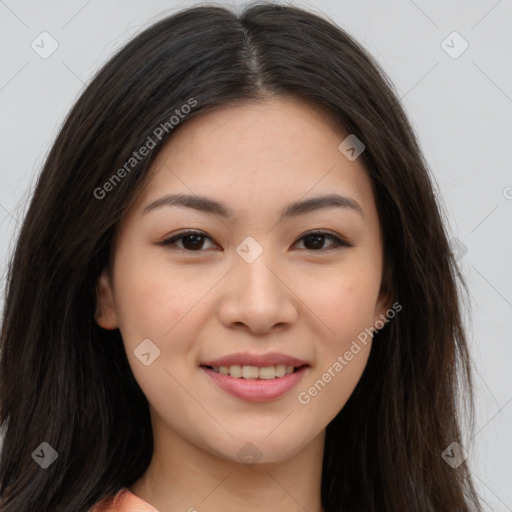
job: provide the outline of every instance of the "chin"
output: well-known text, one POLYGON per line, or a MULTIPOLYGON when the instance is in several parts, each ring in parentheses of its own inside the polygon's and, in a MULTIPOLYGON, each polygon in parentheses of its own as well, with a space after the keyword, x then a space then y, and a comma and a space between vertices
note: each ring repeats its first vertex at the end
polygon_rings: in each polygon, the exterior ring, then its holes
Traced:
POLYGON ((263 465, 283 462, 291 459, 303 450, 308 442, 296 436, 288 435, 274 436, 267 431, 265 435, 257 434, 251 435, 251 432, 246 431, 243 435, 231 439, 221 446, 217 445, 216 446, 210 445, 209 451, 231 462, 242 463, 248 466, 254 467, 263 465))

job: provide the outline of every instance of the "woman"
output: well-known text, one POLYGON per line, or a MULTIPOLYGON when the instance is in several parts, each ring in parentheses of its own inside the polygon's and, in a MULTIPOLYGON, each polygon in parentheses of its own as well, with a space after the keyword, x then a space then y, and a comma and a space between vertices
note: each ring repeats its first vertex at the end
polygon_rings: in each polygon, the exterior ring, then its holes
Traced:
POLYGON ((427 168, 412 129, 389 82, 377 63, 347 34, 328 21, 297 8, 274 5, 254 5, 238 16, 220 7, 195 7, 164 19, 137 36, 103 67, 73 107, 48 157, 23 224, 9 271, 0 366, 1 423, 7 428, 1 461, 0 511, 226 510, 393 511, 481 511, 465 460, 459 425, 457 383, 462 382, 470 414, 472 404, 469 356, 459 308, 458 275, 427 168))

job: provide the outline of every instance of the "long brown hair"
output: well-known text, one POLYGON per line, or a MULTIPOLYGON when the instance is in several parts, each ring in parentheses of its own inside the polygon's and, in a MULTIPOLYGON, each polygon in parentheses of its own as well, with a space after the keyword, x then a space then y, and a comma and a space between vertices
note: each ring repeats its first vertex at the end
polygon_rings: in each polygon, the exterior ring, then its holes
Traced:
POLYGON ((450 248, 432 181, 415 136, 390 81, 374 59, 352 37, 329 21, 295 7, 260 3, 238 15, 222 7, 200 6, 184 10, 158 22, 127 43, 94 77, 66 119, 41 172, 10 263, 1 336, 0 385, 0 423, 6 430, 0 465, 0 512, 86 511, 99 501, 138 480, 150 463, 153 445, 148 403, 130 370, 119 331, 103 331, 94 320, 96 282, 109 257, 118 224, 147 180, 150 166, 164 143, 188 119, 215 108, 268 95, 289 95, 304 99, 324 111, 343 131, 354 134, 367 146, 361 157, 373 184, 383 232, 385 263, 390 275, 389 288, 404 309, 377 333, 364 373, 350 399, 327 428, 321 491, 324 508, 330 512, 353 510, 372 512, 454 512, 481 510, 466 462, 453 469, 440 455, 453 441, 462 444, 458 403, 462 390, 470 419, 473 413, 470 362, 460 309, 461 279, 450 248), (158 144, 117 181, 109 181, 151 137, 158 144), (197 103, 178 127, 153 134, 192 97, 197 103), (37 464, 32 454, 44 441, 54 448, 59 457, 46 469, 37 464))

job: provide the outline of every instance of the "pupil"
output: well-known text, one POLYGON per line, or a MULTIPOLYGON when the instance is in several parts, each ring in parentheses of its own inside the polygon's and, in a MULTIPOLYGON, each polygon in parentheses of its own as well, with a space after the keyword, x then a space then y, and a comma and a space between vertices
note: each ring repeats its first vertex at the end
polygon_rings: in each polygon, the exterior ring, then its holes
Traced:
MULTIPOLYGON (((202 245, 203 239, 203 235, 197 234, 191 234, 183 237, 182 242, 184 247, 191 250, 200 249, 202 245)), ((325 235, 320 234, 316 235, 308 235, 305 239, 305 246, 310 245, 313 249, 317 249, 322 248, 324 240, 325 235), (308 241, 313 243, 307 243, 308 241)))
MULTIPOLYGON (((314 240, 313 244, 314 248, 321 248, 323 244, 323 239, 324 235, 310 235, 304 240, 314 240)), ((306 242, 305 245, 307 245, 306 242)))
POLYGON ((196 234, 192 234, 185 236, 182 241, 184 247, 188 249, 196 249, 201 247, 202 243, 202 235, 196 234), (187 247, 187 239, 189 242, 192 238, 192 243, 188 245, 191 245, 191 247, 187 247))

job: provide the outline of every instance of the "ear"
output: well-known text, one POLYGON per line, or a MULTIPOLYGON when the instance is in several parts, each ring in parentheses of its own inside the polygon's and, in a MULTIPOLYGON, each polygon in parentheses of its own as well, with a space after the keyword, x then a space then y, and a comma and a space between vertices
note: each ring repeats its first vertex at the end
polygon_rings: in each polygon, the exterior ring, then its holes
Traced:
POLYGON ((388 262, 384 268, 379 295, 376 305, 374 315, 374 325, 378 320, 382 320, 386 321, 387 317, 387 312, 392 308, 395 292, 393 284, 393 271, 391 266, 388 262))
POLYGON ((112 286, 110 276, 107 268, 104 268, 98 280, 96 290, 96 305, 95 320, 99 326, 105 329, 112 330, 118 328, 118 321, 115 309, 115 305, 113 297, 112 286))
MULTIPOLYGON (((386 313, 392 308, 393 302, 393 297, 388 292, 387 294, 385 290, 381 290, 379 297, 376 304, 374 315, 374 326, 379 321, 384 321, 384 324, 388 316, 386 313)), ((379 331, 382 327, 378 328, 379 331)))

